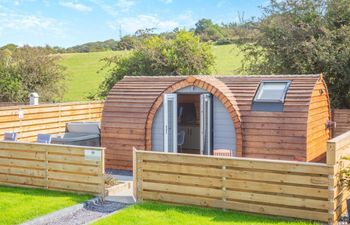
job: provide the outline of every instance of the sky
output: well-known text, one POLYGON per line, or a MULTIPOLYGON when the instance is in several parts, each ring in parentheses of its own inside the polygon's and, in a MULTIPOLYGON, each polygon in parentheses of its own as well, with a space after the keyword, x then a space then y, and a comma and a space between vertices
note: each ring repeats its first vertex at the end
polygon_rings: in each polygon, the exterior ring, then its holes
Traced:
POLYGON ((47 44, 53 46, 68 47, 93 41, 101 41, 109 39, 119 39, 120 35, 132 34, 139 29, 151 28, 155 28, 157 33, 166 31, 170 31, 177 27, 184 28, 192 28, 198 20, 202 18, 207 18, 211 19, 216 23, 239 22, 239 15, 244 15, 245 20, 254 17, 258 17, 262 14, 259 7, 266 3, 266 0, 145 0, 0 0, 0 46, 10 43, 21 45, 28 44, 34 46, 42 46, 47 44))

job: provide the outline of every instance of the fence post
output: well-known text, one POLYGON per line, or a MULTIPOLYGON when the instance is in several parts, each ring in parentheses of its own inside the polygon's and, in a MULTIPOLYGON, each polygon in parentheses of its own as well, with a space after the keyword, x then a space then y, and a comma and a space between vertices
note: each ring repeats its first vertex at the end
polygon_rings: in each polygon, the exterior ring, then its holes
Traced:
POLYGON ((333 225, 335 220, 336 220, 335 210, 334 203, 335 194, 334 183, 335 176, 336 170, 335 172, 336 156, 336 142, 329 140, 327 143, 326 162, 329 167, 330 167, 330 171, 328 177, 328 192, 329 190, 328 199, 328 213, 329 215, 328 224, 333 225))
POLYGON ((102 198, 105 199, 106 195, 105 174, 105 148, 102 148, 101 153, 101 169, 100 167, 102 175, 101 178, 102 179, 101 183, 101 187, 102 191, 101 189, 102 198))
POLYGON ((136 201, 142 201, 142 160, 141 153, 137 151, 137 150, 134 146, 133 148, 133 187, 134 197, 136 201))
POLYGON ((224 164, 222 167, 222 192, 223 210, 226 211, 226 207, 227 195, 227 187, 226 180, 227 174, 226 167, 224 164))
POLYGON ((49 171, 48 156, 48 149, 45 149, 45 181, 46 187, 44 188, 48 189, 49 187, 48 176, 49 178, 49 171))
POLYGON ((326 156, 327 160, 327 164, 331 166, 334 166, 336 162, 336 142, 334 142, 330 140, 330 141, 327 142, 327 151, 326 156))

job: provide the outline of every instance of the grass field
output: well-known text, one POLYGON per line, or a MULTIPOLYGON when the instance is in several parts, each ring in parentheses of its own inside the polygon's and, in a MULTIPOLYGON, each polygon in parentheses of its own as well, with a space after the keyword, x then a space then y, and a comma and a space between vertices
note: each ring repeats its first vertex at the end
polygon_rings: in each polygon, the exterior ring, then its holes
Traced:
POLYGON ((107 52, 81 53, 75 53, 61 54, 62 59, 61 64, 66 67, 66 89, 63 101, 65 102, 70 101, 75 101, 86 100, 86 98, 91 92, 94 93, 105 76, 109 69, 107 69, 100 71, 100 70, 105 64, 101 59, 115 55, 120 54, 124 54, 126 53, 121 51, 117 52, 109 51, 107 52))
MULTIPOLYGON (((120 54, 126 54, 126 52, 115 52, 109 51, 107 52, 81 53, 76 53, 62 54, 61 64, 67 68, 66 72, 67 76, 66 89, 63 101, 65 102, 70 101, 77 101, 86 100, 88 95, 95 92, 108 71, 108 69, 98 72, 102 68, 104 64, 101 60, 102 58, 120 54)), ((240 68, 242 56, 239 53, 239 48, 235 45, 223 45, 221 46, 213 46, 213 52, 216 58, 216 64, 214 74, 226 75, 231 74, 238 74, 238 69, 240 68)))
POLYGON ((18 224, 49 213, 56 211, 60 209, 74 205, 85 201, 91 198, 91 196, 85 195, 79 195, 67 193, 52 191, 35 189, 23 188, 4 187, 0 186, 0 225, 11 225, 18 224))
POLYGON ((269 224, 274 225, 310 225, 315 223, 304 221, 287 220, 283 218, 255 215, 246 213, 230 212, 226 212, 219 210, 186 206, 177 206, 165 204, 146 202, 146 203, 134 205, 111 216, 94 223, 94 225, 107 225, 112 224, 135 225, 151 225, 155 224, 170 225, 199 225, 197 224, 206 225, 227 225, 231 224, 240 225, 265 225, 269 224))

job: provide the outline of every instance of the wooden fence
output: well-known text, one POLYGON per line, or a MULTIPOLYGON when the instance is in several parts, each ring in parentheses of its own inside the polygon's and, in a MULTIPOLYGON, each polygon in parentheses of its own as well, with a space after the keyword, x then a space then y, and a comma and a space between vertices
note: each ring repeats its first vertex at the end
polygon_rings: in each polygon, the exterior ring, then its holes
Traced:
POLYGON ((330 177, 330 190, 333 190, 330 197, 330 204, 332 208, 333 214, 333 221, 337 221, 341 215, 346 209, 346 199, 350 197, 349 190, 342 185, 341 178, 342 177, 341 172, 342 170, 350 165, 350 161, 345 158, 350 156, 350 131, 342 134, 328 141, 327 145, 327 163, 331 168, 333 173, 330 177))
POLYGON ((349 129, 350 131, 350 109, 333 109, 332 111, 333 121, 337 122, 336 123, 336 127, 333 131, 333 136, 335 137, 348 131, 349 129))
POLYGON ((103 107, 103 101, 96 101, 94 102, 78 102, 72 103, 50 104, 46 104, 34 106, 22 106, 0 107, 0 139, 2 139, 4 132, 17 132, 19 136, 19 140, 30 142, 35 140, 38 133, 51 134, 63 132, 65 131, 65 125, 67 122, 84 121, 100 121, 103 107))
POLYGON ((320 221, 334 224, 345 209, 345 201, 349 192, 341 186, 339 172, 344 164, 343 155, 350 154, 350 132, 344 135, 331 140, 328 144, 328 164, 320 163, 298 162, 260 159, 238 158, 230 158, 181 154, 164 153, 134 150, 134 194, 138 201, 147 200, 154 200, 172 203, 195 205, 273 215, 320 221))
POLYGON ((88 193, 96 195, 104 195, 104 148, 73 146, 15 142, 0 142, 0 185, 19 186, 41 188, 53 190, 65 191, 81 193, 88 193))

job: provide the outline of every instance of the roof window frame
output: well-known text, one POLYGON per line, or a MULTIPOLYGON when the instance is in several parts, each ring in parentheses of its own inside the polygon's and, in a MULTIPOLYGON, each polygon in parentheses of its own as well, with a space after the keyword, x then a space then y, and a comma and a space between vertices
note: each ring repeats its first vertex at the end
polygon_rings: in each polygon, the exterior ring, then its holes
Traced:
POLYGON ((264 103, 284 103, 288 89, 289 89, 291 82, 290 80, 262 80, 259 85, 257 89, 256 90, 254 97, 253 102, 264 103), (284 90, 283 88, 283 93, 280 99, 258 99, 258 96, 262 90, 263 87, 265 83, 286 83, 284 90))

